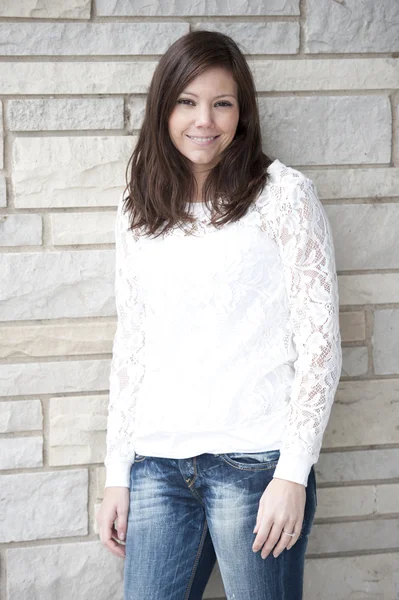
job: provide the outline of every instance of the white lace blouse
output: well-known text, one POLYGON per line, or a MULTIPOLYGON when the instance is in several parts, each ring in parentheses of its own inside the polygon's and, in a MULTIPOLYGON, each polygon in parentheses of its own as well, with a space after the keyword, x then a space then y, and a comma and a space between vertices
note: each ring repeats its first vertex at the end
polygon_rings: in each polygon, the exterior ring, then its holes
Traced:
POLYGON ((251 452, 279 449, 281 454, 273 476, 306 485, 311 467, 317 461, 341 372, 342 356, 339 322, 339 303, 333 239, 329 222, 312 180, 277 159, 268 167, 269 181, 243 217, 218 229, 208 223, 209 211, 203 203, 191 205, 196 220, 190 232, 177 226, 166 234, 154 239, 127 230, 129 217, 122 210, 122 197, 117 210, 115 230, 116 253, 115 294, 118 320, 113 346, 107 428, 106 481, 105 486, 129 486, 130 472, 136 454, 183 459, 203 453, 251 452))

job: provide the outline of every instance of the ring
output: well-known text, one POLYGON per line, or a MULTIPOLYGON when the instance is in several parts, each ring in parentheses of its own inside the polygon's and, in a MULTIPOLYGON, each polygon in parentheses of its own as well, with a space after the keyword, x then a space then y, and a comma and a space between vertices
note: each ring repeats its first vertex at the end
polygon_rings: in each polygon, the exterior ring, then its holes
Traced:
POLYGON ((283 530, 283 534, 284 532, 285 534, 290 536, 293 537, 297 534, 293 533, 290 533, 286 532, 283 530))

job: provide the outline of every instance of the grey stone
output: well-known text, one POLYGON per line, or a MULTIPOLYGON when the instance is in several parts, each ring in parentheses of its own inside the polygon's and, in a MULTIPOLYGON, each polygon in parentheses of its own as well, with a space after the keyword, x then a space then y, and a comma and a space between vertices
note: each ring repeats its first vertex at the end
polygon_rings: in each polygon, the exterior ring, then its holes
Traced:
POLYGON ((314 555, 318 555, 322 553, 357 552, 368 550, 381 550, 385 549, 396 548, 399 537, 399 519, 380 519, 351 522, 314 524, 309 540, 307 550, 307 554, 314 555))
POLYGON ((0 439, 0 470, 31 468, 39 467, 43 465, 42 451, 43 449, 43 440, 42 436, 33 436, 31 437, 15 437, 0 439))
POLYGON ((353 305, 382 304, 394 302, 399 302, 399 273, 379 273, 369 274, 340 275, 338 278, 340 305, 353 305))
MULTIPOLYGON (((122 94, 147 93, 148 89, 157 61, 146 60, 112 61, 89 61, 57 62, 49 60, 44 62, 0 62, 0 93, 13 95, 24 94, 122 94)), ((311 60, 299 60, 286 58, 282 60, 248 60, 258 92, 282 91, 282 92, 330 90, 383 90, 399 88, 399 59, 386 57, 375 58, 317 59, 316 57, 311 60)))
POLYGON ((299 0, 259 0, 253 1, 230 0, 226 2, 219 0, 209 2, 205 0, 198 0, 194 2, 183 2, 178 0, 166 2, 159 0, 149 0, 145 2, 138 0, 96 0, 97 14, 103 16, 209 16, 234 16, 299 15, 299 0))
POLYGON ((244 54, 296 54, 299 49, 299 23, 289 22, 263 22, 256 21, 223 23, 218 21, 216 22, 201 22, 196 24, 191 28, 194 30, 199 30, 218 31, 233 38, 244 54))
POLYGON ((0 289, 0 312, 2 321, 29 319, 48 319, 64 317, 74 318, 79 317, 113 316, 115 312, 114 285, 115 250, 74 251, 17 253, 5 253, 2 257, 2 285, 0 289), (29 303, 25 300, 29 296, 29 303))
POLYGON ((341 381, 337 390, 328 424, 324 435, 323 444, 324 448, 336 448, 362 446, 368 446, 378 444, 399 444, 399 429, 397 425, 399 421, 399 379, 385 379, 341 381))
POLYGON ((79 543, 73 542, 26 548, 12 548, 7 550, 8 590, 9 600, 20 600, 24 599, 35 600, 71 600, 75 596, 76 600, 121 600, 123 596, 123 559, 115 556, 102 546, 101 541, 88 541, 79 543))
POLYGON ((357 556, 347 556, 320 558, 321 557, 307 558, 305 563, 304 586, 304 599, 309 600, 397 600, 397 592, 399 588, 399 552, 384 552, 377 554, 367 554, 361 553, 357 556))
POLYGON ((144 55, 163 54, 174 41, 189 31, 189 24, 180 22, 169 23, 165 22, 93 23, 31 23, 27 22, 19 23, 0 23, 0 39, 4 40, 0 47, 0 55, 7 56, 29 56, 41 55, 45 56, 94 55, 144 55))
POLYGON ((0 433, 10 433, 14 432, 42 430, 43 418, 41 403, 39 399, 35 399, 31 400, 7 401, 0 402, 0 433))
POLYGON ((315 470, 317 479, 317 483, 325 483, 330 484, 340 482, 373 482, 380 480, 386 480, 398 478, 399 448, 387 448, 385 449, 371 450, 367 449, 359 450, 350 450, 330 452, 321 452, 319 460, 315 466, 315 470))
POLYGON ((343 342, 361 341, 365 340, 366 333, 365 329, 366 325, 365 320, 365 313, 362 311, 351 311, 349 312, 341 312, 339 316, 341 337, 343 342))
POLYGON ((375 373, 384 375, 395 374, 399 374, 399 309, 392 308, 390 309, 379 309, 374 311, 374 330, 372 338, 374 366, 375 373))
POLYGON ((146 101, 146 97, 130 96, 127 105, 128 123, 129 131, 132 131, 136 129, 140 129, 142 125, 145 113, 146 101))
POLYGON ((97 463, 103 462, 105 455, 105 449, 107 418, 108 396, 80 396, 51 398, 49 420, 50 426, 49 449, 49 465, 61 465, 97 463))
POLYGON ((15 138, 12 149, 14 202, 17 208, 26 208, 45 207, 60 208, 80 206, 85 207, 92 206, 98 208, 104 206, 116 206, 124 188, 126 166, 135 146, 136 140, 133 136, 72 136, 26 137, 15 138))
POLYGON ((8 104, 8 120, 10 130, 17 131, 75 130, 106 129, 123 129, 124 125, 123 104, 123 98, 76 98, 70 99, 59 98, 51 99, 10 100, 8 104))
POLYGON ((388 96, 322 96, 271 98, 259 98, 259 107, 264 143, 266 152, 283 158, 283 162, 291 164, 311 165, 360 163, 388 163, 391 159, 391 110, 388 96))
MULTIPOLYGON (((83 535, 87 535, 88 529, 87 501, 88 497, 88 470, 80 469, 51 472, 44 472, 4 475, 0 475, 0 500, 2 508, 1 514, 0 539, 1 543, 83 535)), ((21 570, 21 576, 27 576, 31 569, 21 570)), ((32 551, 37 552, 39 548, 35 547, 32 551)), ((75 551, 77 544, 73 544, 75 551)))
POLYGON ((320 198, 327 199, 352 199, 359 198, 376 199, 385 198, 391 196, 397 196, 399 185, 399 168, 389 167, 388 168, 380 167, 378 168, 365 168, 313 169, 308 172, 304 169, 313 180, 319 192, 320 198))
POLYGON ((397 234, 399 227, 399 204, 390 203, 369 204, 352 204, 330 205, 325 207, 334 235, 334 239, 337 269, 342 270, 380 269, 399 268, 399 238, 397 234))
POLYGON ((100 354, 108 354, 112 352, 112 343, 116 329, 116 320, 104 323, 91 321, 81 323, 71 322, 64 324, 49 323, 41 325, 3 326, 0 348, 0 358, 6 358, 25 357, 74 356, 100 354))
POLYGON ((110 360, 102 360, 62 361, 35 363, 20 363, 0 365, 0 396, 6 396, 11 397, 16 395, 35 394, 47 394, 77 392, 107 391, 109 386, 109 378, 110 360))
POLYGON ((358 376, 366 374, 368 369, 368 351, 367 347, 348 347, 342 349, 343 355, 343 366, 341 376, 358 376))
POLYGON ((22 214, 6 214, 0 215, 0 246, 25 246, 23 245, 33 246, 42 244, 42 219, 41 215, 29 214, 22 214))
POLYGON ((76 213, 54 213, 50 215, 52 239, 53 245, 70 245, 108 243, 114 243, 115 219, 115 211, 102 211, 104 212, 76 213))
POLYGON ((0 175, 0 207, 6 207, 7 205, 6 185, 6 181, 4 176, 0 175))
POLYGON ((2 0, 0 7, 0 17, 14 17, 35 18, 44 19, 48 18, 83 19, 90 19, 90 10, 91 0, 2 0))
POLYGON ((364 0, 360 3, 356 0, 350 0, 330 2, 321 2, 317 0, 307 0, 307 15, 305 23, 305 51, 313 53, 386 52, 399 52, 399 3, 394 0, 364 0))

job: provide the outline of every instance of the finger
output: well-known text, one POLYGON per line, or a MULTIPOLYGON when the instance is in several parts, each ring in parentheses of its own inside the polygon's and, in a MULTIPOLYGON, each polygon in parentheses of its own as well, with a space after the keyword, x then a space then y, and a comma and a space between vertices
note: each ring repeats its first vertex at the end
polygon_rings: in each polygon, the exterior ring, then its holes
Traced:
POLYGON ((253 531, 253 533, 257 533, 258 530, 261 522, 262 520, 263 510, 263 506, 260 502, 259 506, 256 521, 255 527, 253 531))
POLYGON ((104 525, 100 532, 100 538, 103 545, 111 552, 117 556, 121 557, 125 557, 125 546, 117 542, 114 538, 117 538, 117 532, 115 527, 106 527, 104 525))
MULTIPOLYGON (((298 540, 302 529, 303 519, 302 520, 297 522, 293 531, 295 534, 295 536, 291 538, 287 546, 287 550, 290 550, 295 544, 298 540)), ((287 537, 289 536, 284 536, 287 537)))
POLYGON ((295 533, 295 526, 293 522, 289 520, 284 526, 281 532, 281 536, 278 541, 278 542, 273 551, 273 555, 276 559, 281 553, 281 552, 291 544, 291 547, 295 543, 296 539, 296 535, 293 537, 288 535, 284 532, 292 533, 291 532, 295 533))
POLYGON ((280 537, 282 526, 274 523, 272 527, 264 545, 261 552, 261 556, 264 560, 268 556, 273 549, 277 543, 280 537))
POLYGON ((123 511, 122 511, 118 513, 117 526, 118 536, 119 540, 125 540, 127 531, 127 512, 123 511))
POLYGON ((273 525, 271 518, 267 519, 263 518, 260 523, 258 529, 255 539, 252 546, 253 551, 256 552, 261 549, 264 544, 268 538, 271 529, 273 525))

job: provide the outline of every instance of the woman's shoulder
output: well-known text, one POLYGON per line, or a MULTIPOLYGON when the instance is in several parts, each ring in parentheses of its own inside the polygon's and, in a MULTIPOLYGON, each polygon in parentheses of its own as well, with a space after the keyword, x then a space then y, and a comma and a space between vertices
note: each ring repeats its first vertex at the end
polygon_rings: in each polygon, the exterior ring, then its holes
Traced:
POLYGON ((283 187, 288 186, 295 186, 309 180, 307 176, 299 170, 289 166, 276 158, 269 166, 267 170, 269 175, 268 180, 265 186, 265 191, 270 185, 283 187))

